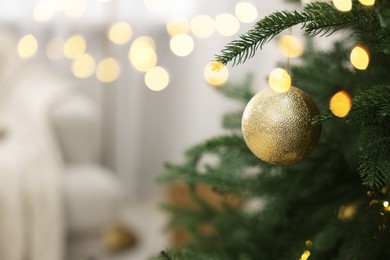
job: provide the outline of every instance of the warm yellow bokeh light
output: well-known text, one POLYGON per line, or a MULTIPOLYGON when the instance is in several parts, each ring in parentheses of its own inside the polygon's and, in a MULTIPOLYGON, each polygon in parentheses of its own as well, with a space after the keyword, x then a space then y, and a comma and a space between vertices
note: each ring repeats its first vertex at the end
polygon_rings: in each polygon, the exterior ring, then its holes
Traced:
POLYGON ((136 50, 140 48, 150 48, 154 50, 156 50, 156 46, 155 42, 151 37, 147 36, 140 36, 132 42, 130 51, 131 50, 136 50))
POLYGON ((217 87, 222 87, 227 81, 229 76, 229 72, 226 66, 219 62, 210 62, 205 66, 204 71, 204 77, 207 82, 211 85, 217 87))
POLYGON ((354 47, 350 55, 350 60, 352 64, 355 68, 360 70, 364 70, 368 67, 370 58, 369 59, 369 55, 367 51, 364 47, 357 45, 359 46, 354 47))
POLYGON ((169 75, 167 71, 163 68, 158 66, 154 67, 147 71, 144 78, 146 86, 150 89, 154 91, 160 91, 166 88, 169 83, 169 75))
POLYGON ((110 28, 107 35, 108 37, 113 43, 121 45, 122 44, 126 44, 131 38, 133 34, 133 32, 132 28, 129 23, 123 22, 119 22, 114 24, 110 27, 110 28))
POLYGON ((84 54, 80 56, 75 60, 74 61, 72 65, 72 72, 76 77, 81 78, 87 78, 91 76, 95 71, 95 67, 96 67, 95 61, 91 55, 87 54, 84 54))
POLYGON ((178 34, 186 34, 189 32, 190 28, 190 24, 188 20, 186 18, 182 17, 174 17, 176 18, 172 18, 167 21, 166 28, 167 31, 170 36, 174 36, 178 34))
POLYGON ((86 0, 68 0, 65 11, 64 11, 66 16, 71 19, 76 19, 80 17, 86 12, 87 8, 87 4, 86 0))
POLYGON ((96 69, 96 76, 98 80, 104 83, 109 83, 114 81, 119 77, 120 73, 120 67, 116 60, 113 58, 106 58, 99 62, 96 69))
POLYGON ((336 8, 340 11, 345 12, 350 11, 352 8, 352 0, 333 0, 333 3, 336 8))
POLYGON ((278 45, 279 49, 284 56, 286 57, 295 58, 301 56, 303 53, 304 49, 302 41, 298 38, 294 36, 290 35, 284 35, 279 38, 278 45))
POLYGON ((388 207, 389 206, 389 202, 388 201, 384 201, 383 204, 384 207, 388 207))
POLYGON ((69 59, 75 59, 79 56, 83 54, 86 48, 86 42, 83 36, 79 35, 73 35, 66 40, 64 47, 64 56, 69 59))
POLYGON ((216 31, 220 33, 221 35, 226 36, 231 36, 237 33, 240 27, 240 23, 236 17, 230 14, 226 13, 217 16, 215 20, 216 31))
POLYGON ((191 36, 190 36, 186 34, 179 34, 171 38, 170 43, 170 48, 173 53, 178 56, 181 57, 187 56, 193 51, 194 47, 194 41, 191 36))
POLYGON ((338 211, 338 218, 341 220, 350 220, 354 218, 357 212, 357 205, 355 204, 351 204, 344 206, 345 205, 341 205, 338 211))
POLYGON ((66 10, 67 7, 69 3, 69 0, 54 0, 54 10, 57 11, 62 11, 66 10))
POLYGON ((151 48, 145 47, 141 47, 143 48, 133 49, 135 50, 130 50, 129 55, 129 60, 135 69, 139 71, 144 72, 148 71, 150 68, 154 67, 157 63, 157 55, 153 49, 151 48))
POLYGON ((291 78, 288 72, 283 69, 279 68, 276 68, 270 73, 269 78, 269 84, 272 89, 277 92, 284 92, 289 90, 291 86, 291 78))
POLYGON ((190 24, 191 30, 194 35, 200 38, 206 38, 210 36, 214 33, 215 29, 215 23, 213 19, 209 16, 205 15, 198 15, 196 16, 195 16, 191 19, 190 24))
POLYGON ((330 109, 334 115, 341 118, 346 116, 349 112, 351 109, 352 105, 352 101, 348 93, 344 91, 340 91, 334 95, 333 96, 330 101, 330 109))
POLYGON ((37 51, 38 47, 38 43, 36 38, 31 34, 30 34, 23 36, 19 41, 17 46, 17 50, 18 54, 21 58, 29 58, 35 55, 37 51))
POLYGON ((258 15, 258 12, 255 6, 252 4, 248 2, 240 2, 236 4, 235 9, 235 14, 236 16, 241 22, 246 23, 250 23, 257 19, 258 15))
POLYGON ((49 20, 53 17, 54 13, 54 5, 50 2, 46 0, 42 0, 37 2, 34 9, 33 16, 34 20, 41 22, 44 22, 49 20))
POLYGON ((51 60, 54 60, 59 59, 63 57, 63 51, 65 42, 63 38, 59 37, 54 37, 47 43, 46 48, 46 53, 47 57, 51 60))
POLYGON ((155 51, 155 43, 153 39, 147 36, 142 36, 134 40, 130 48, 128 55, 129 60, 135 69, 142 72, 146 72, 157 64, 157 55, 155 51))
POLYGON ((371 6, 375 4, 375 0, 359 0, 360 3, 367 6, 371 6))
POLYGON ((311 247, 313 244, 311 240, 307 240, 306 242, 305 240, 305 244, 307 247, 311 247))

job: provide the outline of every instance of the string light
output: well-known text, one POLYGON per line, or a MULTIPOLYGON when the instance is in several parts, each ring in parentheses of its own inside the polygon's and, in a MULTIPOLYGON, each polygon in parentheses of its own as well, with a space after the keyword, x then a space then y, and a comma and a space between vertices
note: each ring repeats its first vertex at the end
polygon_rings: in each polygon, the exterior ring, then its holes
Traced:
POLYGON ((307 240, 306 242, 305 240, 305 244, 307 247, 311 247, 313 244, 311 240, 307 240))
POLYGON ((54 3, 54 10, 57 11, 62 11, 66 10, 67 7, 69 3, 69 0, 55 0, 54 3))
POLYGON ((279 49, 281 52, 285 57, 294 58, 298 57, 302 55, 304 50, 302 42, 300 39, 294 36, 290 35, 284 35, 279 38, 278 45, 279 49))
POLYGON ((79 56, 83 54, 86 48, 86 42, 83 36, 78 34, 72 36, 67 39, 64 45, 64 56, 69 59, 75 59, 79 56))
POLYGON ((238 32, 239 28, 240 28, 240 24, 236 17, 230 14, 226 13, 217 16, 215 20, 215 24, 217 32, 224 36, 231 36, 238 32))
POLYGON ((198 15, 196 16, 195 16, 191 19, 190 24, 191 30, 194 35, 200 38, 206 38, 210 36, 214 33, 215 29, 215 24, 214 20, 210 17, 206 15, 198 15))
POLYGON ((350 11, 352 8, 352 0, 333 0, 333 3, 336 8, 340 11, 345 12, 350 11))
POLYGON ((193 51, 194 47, 194 41, 191 36, 190 36, 186 34, 179 34, 174 36, 173 36, 170 41, 170 48, 175 55, 182 57, 187 56, 193 51))
POLYGON ((129 60, 133 67, 137 70, 142 72, 146 72, 157 64, 157 55, 155 51, 155 44, 153 39, 147 36, 142 36, 134 40, 130 48, 128 55, 129 60))
POLYGON ((63 51, 65 42, 63 38, 59 37, 54 37, 47 43, 46 48, 46 53, 47 57, 51 60, 54 60, 59 59, 63 57, 63 51))
POLYGON ((174 36, 178 34, 186 34, 189 32, 190 28, 190 24, 188 20, 186 18, 182 17, 175 17, 173 18, 172 18, 167 21, 166 28, 167 31, 170 36, 174 36))
POLYGON ((384 201, 383 204, 384 207, 388 207, 389 206, 389 202, 388 201, 384 201))
POLYGON ((360 3, 367 6, 373 6, 375 4, 375 0, 359 0, 360 3))
POLYGON ((370 58, 369 59, 369 55, 367 51, 363 46, 359 45, 356 45, 352 50, 350 56, 350 60, 352 64, 355 68, 360 70, 364 70, 368 67, 370 58))
POLYGON ((207 82, 211 85, 215 87, 222 87, 227 81, 229 76, 229 72, 226 66, 224 65, 220 62, 214 61, 215 62, 210 62, 205 66, 204 71, 204 77, 207 82))
POLYGON ((310 255, 310 251, 309 250, 305 250, 301 256, 300 260, 307 260, 308 259, 310 255))
POLYGON ((65 12, 65 15, 70 19, 76 19, 80 17, 86 12, 87 8, 87 4, 86 0, 68 0, 68 3, 64 12, 65 12))
POLYGON ((272 89, 277 92, 282 93, 280 92, 285 92, 289 90, 291 86, 291 78, 287 71, 283 69, 279 68, 276 68, 270 73, 269 78, 269 84, 272 89))
POLYGON ((29 58, 35 55, 37 51, 38 47, 38 43, 36 39, 32 34, 30 34, 23 36, 19 41, 17 46, 17 50, 18 54, 21 58, 29 58))
POLYGON ((246 23, 250 23, 257 19, 258 15, 258 12, 255 6, 252 4, 248 2, 240 2, 236 4, 235 9, 235 14, 236 16, 241 22, 246 23))
POLYGON ((95 71, 95 65, 96 67, 95 61, 91 55, 85 53, 77 58, 73 63, 72 66, 72 72, 76 77, 81 78, 87 78, 91 76, 95 71))
POLYGON ((163 68, 158 66, 152 68, 146 72, 144 80, 148 88, 154 91, 160 91, 166 88, 169 83, 169 75, 167 71, 163 68))
POLYGON ((96 76, 98 80, 104 83, 109 83, 114 81, 118 78, 120 73, 120 69, 119 65, 115 59, 113 58, 106 58, 99 62, 97 66, 96 72, 96 76))
POLYGON ((34 20, 41 22, 44 22, 49 20, 53 17, 54 13, 54 7, 51 2, 47 1, 38 1, 34 9, 33 16, 34 20))
POLYGON ((340 91, 333 95, 333 96, 330 101, 330 109, 332 113, 336 116, 341 118, 346 116, 349 112, 351 109, 352 105, 352 101, 349 95, 346 91, 340 91))
POLYGON ((140 36, 132 42, 131 46, 131 50, 137 50, 137 49, 145 47, 146 48, 150 48, 154 50, 156 50, 156 46, 155 42, 151 37, 147 36, 140 36))
POLYGON ((356 215, 357 211, 357 205, 355 204, 350 204, 345 206, 343 205, 340 206, 338 212, 338 218, 341 220, 350 220, 356 215))
POLYGON ((110 40, 114 43, 120 45, 128 43, 131 38, 133 34, 133 32, 132 28, 129 23, 123 22, 120 22, 113 24, 110 28, 107 35, 110 40))

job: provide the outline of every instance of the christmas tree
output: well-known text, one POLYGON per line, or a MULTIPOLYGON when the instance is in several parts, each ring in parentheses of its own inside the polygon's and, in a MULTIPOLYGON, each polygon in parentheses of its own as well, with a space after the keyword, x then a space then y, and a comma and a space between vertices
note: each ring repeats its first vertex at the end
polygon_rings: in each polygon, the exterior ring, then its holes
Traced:
MULTIPOLYGON (((390 207, 389 203, 390 161, 390 0, 355 1, 340 0, 331 2, 315 2, 306 4, 303 10, 277 12, 263 18, 254 25, 252 29, 238 39, 227 44, 216 58, 216 67, 230 63, 236 65, 243 63, 254 56, 272 38, 295 25, 299 25, 309 38, 326 36, 343 29, 346 37, 337 42, 327 51, 317 51, 309 42, 300 63, 288 69, 294 85, 308 94, 318 106, 320 114, 309 119, 309 124, 314 128, 322 127, 321 136, 313 151, 297 162, 274 161, 268 164, 255 156, 258 142, 251 146, 253 141, 244 136, 246 123, 257 129, 256 122, 242 120, 244 108, 254 95, 251 90, 251 76, 239 84, 228 84, 219 92, 242 103, 242 110, 224 115, 223 125, 228 133, 205 141, 187 151, 185 162, 180 165, 166 164, 166 172, 160 179, 168 183, 179 181, 187 186, 192 200, 191 206, 175 205, 165 205, 172 215, 170 227, 185 230, 189 238, 184 247, 162 251, 159 259, 348 259, 390 259, 390 207), (206 185, 223 198, 216 207, 199 192, 199 185, 206 185)), ((284 118, 282 104, 264 101, 261 106, 249 108, 260 118, 266 113, 273 113, 274 118, 284 118)), ((282 137, 279 132, 268 133, 267 139, 278 140, 288 148, 291 144, 285 141, 298 132, 293 121, 291 126, 272 126, 284 129, 282 137)), ((266 148, 266 154, 283 154, 285 149, 278 144, 275 149, 266 148)), ((287 95, 292 88, 275 95, 287 95)), ((301 134, 300 139, 312 138, 301 134)), ((296 100, 288 100, 288 106, 296 100)))

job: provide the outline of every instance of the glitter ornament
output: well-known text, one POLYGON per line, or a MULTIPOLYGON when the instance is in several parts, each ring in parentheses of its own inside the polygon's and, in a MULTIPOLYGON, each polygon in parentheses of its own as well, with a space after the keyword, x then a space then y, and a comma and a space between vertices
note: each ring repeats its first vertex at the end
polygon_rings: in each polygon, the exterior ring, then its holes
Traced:
POLYGON ((247 105, 243 114, 242 123, 242 131, 244 139, 250 150, 260 159, 271 164, 280 165, 292 164, 297 162, 302 159, 312 151, 317 143, 321 132, 321 127, 318 125, 312 125, 310 120, 319 113, 317 107, 308 94, 301 90, 295 87, 291 87, 288 91, 279 93, 270 88, 265 89, 256 94, 247 105))

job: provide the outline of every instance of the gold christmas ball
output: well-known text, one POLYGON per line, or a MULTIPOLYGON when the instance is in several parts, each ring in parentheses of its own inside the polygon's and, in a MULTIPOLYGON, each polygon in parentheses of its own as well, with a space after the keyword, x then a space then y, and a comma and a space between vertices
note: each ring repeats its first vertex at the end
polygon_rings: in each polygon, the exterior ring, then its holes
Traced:
POLYGON ((271 164, 282 165, 292 164, 297 162, 302 159, 313 150, 319 139, 321 131, 321 127, 312 125, 310 120, 319 113, 317 107, 308 94, 301 90, 295 87, 291 87, 288 91, 279 93, 270 88, 265 89, 256 94, 247 105, 244 111, 242 121, 242 130, 244 139, 250 150, 260 159, 271 164))

